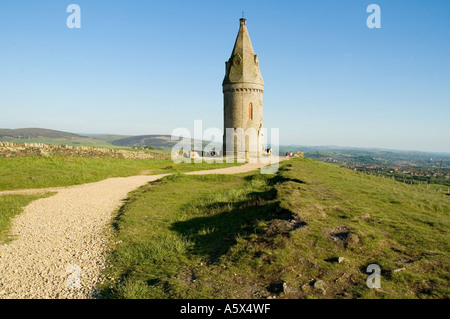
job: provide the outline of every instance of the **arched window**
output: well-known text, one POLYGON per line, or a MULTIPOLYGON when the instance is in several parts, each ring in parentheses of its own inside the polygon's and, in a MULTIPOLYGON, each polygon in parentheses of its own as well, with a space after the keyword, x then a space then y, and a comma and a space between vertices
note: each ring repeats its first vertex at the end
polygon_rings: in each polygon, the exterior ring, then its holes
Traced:
POLYGON ((251 120, 253 119, 253 107, 252 103, 249 103, 249 115, 248 115, 251 120))

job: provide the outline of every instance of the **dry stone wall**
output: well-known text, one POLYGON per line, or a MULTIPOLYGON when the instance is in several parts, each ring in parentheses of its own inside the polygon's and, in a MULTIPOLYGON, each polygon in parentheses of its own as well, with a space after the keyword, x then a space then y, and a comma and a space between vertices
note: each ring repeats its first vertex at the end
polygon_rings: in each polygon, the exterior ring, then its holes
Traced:
POLYGON ((0 157, 25 157, 29 156, 46 157, 58 155, 63 156, 94 158, 103 157, 115 158, 134 159, 140 160, 145 159, 163 159, 170 158, 170 155, 144 152, 140 151, 114 150, 110 149, 81 146, 55 145, 36 143, 20 143, 0 142, 0 157))

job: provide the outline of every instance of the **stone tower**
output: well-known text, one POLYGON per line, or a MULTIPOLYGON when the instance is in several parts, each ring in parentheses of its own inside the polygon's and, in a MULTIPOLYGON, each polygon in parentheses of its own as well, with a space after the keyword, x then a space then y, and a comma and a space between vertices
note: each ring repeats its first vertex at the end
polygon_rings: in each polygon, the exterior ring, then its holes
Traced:
POLYGON ((224 107, 224 137, 223 141, 224 155, 245 158, 254 157, 260 154, 264 149, 262 133, 263 123, 263 98, 264 83, 260 71, 258 57, 254 52, 250 38, 247 30, 246 19, 240 19, 240 27, 230 59, 226 63, 226 68, 225 77, 223 81, 224 107), (256 132, 255 146, 249 148, 249 137, 247 134, 243 139, 236 136, 240 134, 234 134, 234 148, 230 147, 230 137, 227 144, 227 128, 233 129, 235 133, 241 128, 246 132, 256 132), (256 155, 254 151, 256 148, 256 155))

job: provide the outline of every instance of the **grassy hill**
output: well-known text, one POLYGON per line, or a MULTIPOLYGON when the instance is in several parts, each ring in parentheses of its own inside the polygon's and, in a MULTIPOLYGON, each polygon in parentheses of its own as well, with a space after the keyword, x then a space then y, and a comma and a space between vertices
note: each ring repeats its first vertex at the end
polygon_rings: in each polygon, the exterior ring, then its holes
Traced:
POLYGON ((105 272, 106 281, 100 286, 101 296, 112 298, 395 298, 450 298, 450 260, 449 255, 450 197, 427 189, 353 171, 308 159, 292 159, 282 163, 279 171, 275 176, 252 173, 230 176, 221 175, 199 176, 174 175, 136 190, 119 212, 113 226, 116 231, 110 259, 112 267, 105 272), (369 264, 378 264, 381 268, 381 289, 369 289, 365 283, 369 275, 366 271, 369 264))
POLYGON ((61 144, 75 146, 79 146, 83 145, 88 146, 104 146, 109 147, 113 146, 108 141, 108 136, 103 140, 103 136, 97 137, 84 136, 77 134, 54 130, 38 128, 25 128, 23 129, 0 129, 0 141, 19 143, 33 143, 56 144, 61 144))
POLYGON ((34 138, 65 139, 80 138, 81 136, 77 134, 47 129, 37 128, 25 128, 21 129, 0 129, 0 137, 19 138, 25 139, 34 138))
POLYGON ((111 142, 113 145, 120 146, 145 146, 149 145, 153 146, 157 148, 170 148, 178 142, 176 141, 172 141, 170 135, 145 135, 143 136, 133 136, 115 140, 111 142))

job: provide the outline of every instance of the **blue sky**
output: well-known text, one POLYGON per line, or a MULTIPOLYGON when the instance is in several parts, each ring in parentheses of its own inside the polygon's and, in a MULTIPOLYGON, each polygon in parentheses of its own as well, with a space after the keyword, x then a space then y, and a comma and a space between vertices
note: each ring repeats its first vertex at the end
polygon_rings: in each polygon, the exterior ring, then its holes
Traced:
POLYGON ((136 1, 49 0, 41 1, 3 0, 0 5, 0 128, 42 127, 80 133, 153 134, 169 134, 177 127, 193 128, 194 120, 203 120, 203 128, 223 126, 223 98, 221 88, 226 61, 231 53, 243 10, 255 52, 259 55, 261 71, 265 82, 264 103, 264 127, 280 128, 280 144, 360 146, 413 150, 450 152, 450 1, 375 0, 243 1, 136 1), (67 7, 72 2, 81 7, 81 29, 70 29, 66 27, 67 7), (368 29, 366 7, 373 2, 381 7, 381 29, 368 29))

